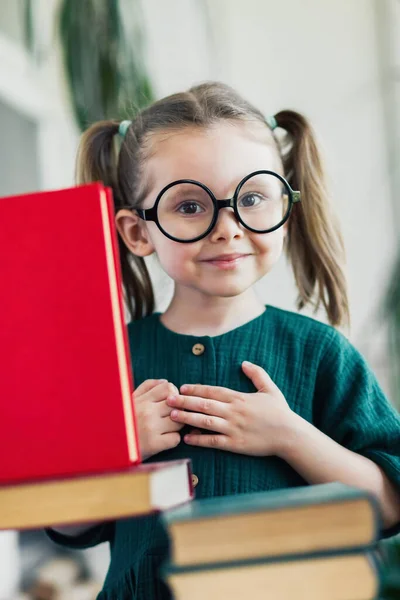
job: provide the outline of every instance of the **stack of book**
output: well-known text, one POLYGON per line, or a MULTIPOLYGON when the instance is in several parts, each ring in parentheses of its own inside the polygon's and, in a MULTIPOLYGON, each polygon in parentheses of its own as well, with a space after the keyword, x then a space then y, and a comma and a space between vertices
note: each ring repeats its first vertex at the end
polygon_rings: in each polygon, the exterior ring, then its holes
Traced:
POLYGON ((195 500, 187 505, 167 511, 163 516, 171 539, 171 562, 164 567, 164 577, 176 600, 249 600, 264 600, 268 598, 279 600, 371 600, 378 596, 380 581, 378 565, 374 555, 379 528, 379 514, 375 500, 363 491, 337 483, 330 483, 293 489, 199 500, 195 500))
POLYGON ((91 184, 70 189, 0 198, 0 280, 3 284, 0 299, 0 529, 34 528, 118 518, 161 510, 192 499, 192 488, 189 460, 142 466, 138 441, 133 400, 133 381, 123 306, 123 292, 111 191, 100 184, 91 184))

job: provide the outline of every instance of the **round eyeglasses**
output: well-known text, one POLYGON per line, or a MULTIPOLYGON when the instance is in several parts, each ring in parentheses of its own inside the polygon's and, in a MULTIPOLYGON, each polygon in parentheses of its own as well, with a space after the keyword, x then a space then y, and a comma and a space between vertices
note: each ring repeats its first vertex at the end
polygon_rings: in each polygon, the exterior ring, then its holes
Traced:
POLYGON ((269 233, 279 228, 288 220, 294 203, 301 201, 300 191, 294 191, 286 180, 278 174, 268 170, 260 170, 247 175, 238 185, 232 198, 217 200, 209 188, 200 182, 188 179, 182 179, 169 184, 161 190, 156 199, 154 206, 148 209, 136 209, 138 216, 147 221, 154 221, 163 234, 172 240, 183 243, 195 242, 207 236, 213 229, 217 221, 219 211, 224 208, 232 208, 237 219, 247 230, 257 233, 269 233))

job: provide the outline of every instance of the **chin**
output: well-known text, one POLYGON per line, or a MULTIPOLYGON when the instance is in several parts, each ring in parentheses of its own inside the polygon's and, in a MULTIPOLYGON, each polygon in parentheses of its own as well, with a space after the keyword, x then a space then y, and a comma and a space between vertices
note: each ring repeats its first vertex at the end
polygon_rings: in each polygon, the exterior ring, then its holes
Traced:
POLYGON ((235 297, 244 293, 253 284, 245 285, 241 284, 241 285, 235 284, 237 285, 226 283, 221 282, 217 285, 213 286, 208 286, 204 290, 205 293, 211 296, 217 297, 228 298, 235 297))

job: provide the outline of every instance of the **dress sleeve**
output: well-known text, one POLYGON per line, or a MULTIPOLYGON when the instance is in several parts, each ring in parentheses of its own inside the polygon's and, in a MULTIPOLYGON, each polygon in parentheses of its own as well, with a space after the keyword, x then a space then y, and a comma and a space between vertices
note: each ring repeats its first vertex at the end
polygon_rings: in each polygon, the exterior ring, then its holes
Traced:
POLYGON ((67 535, 50 528, 46 528, 45 531, 46 535, 56 544, 73 549, 85 549, 93 547, 104 542, 108 542, 112 543, 114 536, 114 532, 115 522, 106 522, 89 528, 81 533, 76 535, 67 535))
MULTIPOLYGON (((314 423, 316 427, 343 446, 368 458, 379 465, 400 493, 400 415, 384 394, 370 368, 363 357, 344 336, 335 330, 332 330, 332 337, 319 364, 314 399, 314 423)), ((388 537, 400 532, 400 523, 382 532, 382 537, 388 537)))

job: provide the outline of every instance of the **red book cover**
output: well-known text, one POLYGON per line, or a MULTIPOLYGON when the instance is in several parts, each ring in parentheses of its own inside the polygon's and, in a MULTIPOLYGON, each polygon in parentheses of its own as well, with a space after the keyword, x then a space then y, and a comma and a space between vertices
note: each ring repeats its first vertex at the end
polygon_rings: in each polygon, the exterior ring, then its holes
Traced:
POLYGON ((0 199, 0 379, 0 483, 47 477, 74 475, 122 468, 140 462, 140 457, 132 396, 133 384, 123 307, 122 282, 111 192, 100 184, 90 184, 69 189, 16 196, 0 199))

